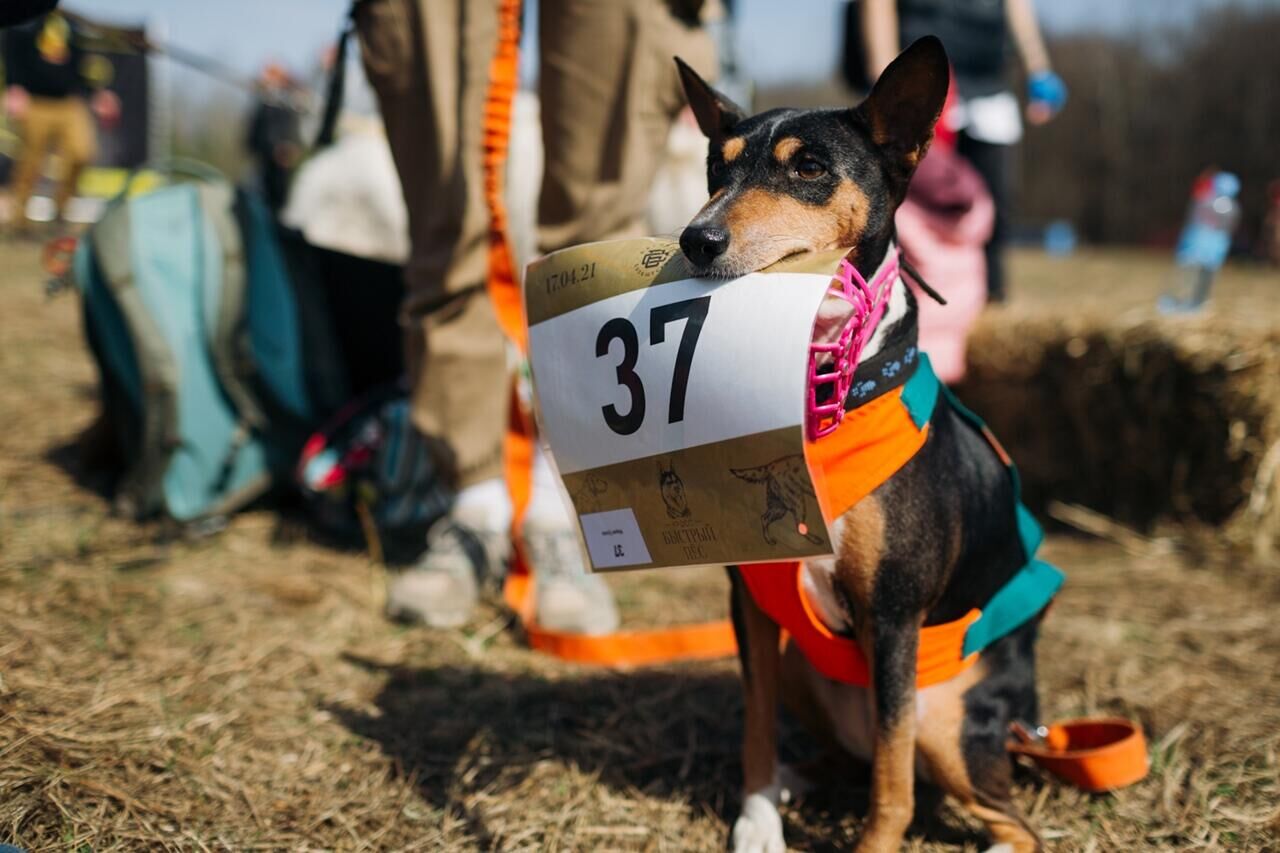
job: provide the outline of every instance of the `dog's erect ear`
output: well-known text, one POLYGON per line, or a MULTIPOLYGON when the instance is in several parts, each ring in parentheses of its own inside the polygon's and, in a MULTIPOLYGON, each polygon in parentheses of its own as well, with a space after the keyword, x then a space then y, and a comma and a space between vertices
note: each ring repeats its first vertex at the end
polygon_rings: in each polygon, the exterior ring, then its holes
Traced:
POLYGON ((745 118, 744 112, 731 101, 708 84, 686 63, 678 57, 674 57, 688 102, 702 132, 713 142, 723 139, 730 129, 745 118))
POLYGON ((933 137, 934 126, 940 115, 945 101, 950 79, 949 63, 941 41, 933 36, 925 36, 915 42, 891 62, 880 76, 866 100, 853 110, 854 117, 867 128, 874 142, 888 154, 891 160, 909 176, 926 152, 933 137))

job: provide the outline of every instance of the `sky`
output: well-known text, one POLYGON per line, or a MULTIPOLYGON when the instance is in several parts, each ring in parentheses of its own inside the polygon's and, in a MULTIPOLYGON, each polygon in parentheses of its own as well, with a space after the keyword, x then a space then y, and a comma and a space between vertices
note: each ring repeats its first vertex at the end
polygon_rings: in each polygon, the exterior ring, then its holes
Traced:
MULTIPOLYGON (((217 58, 247 73, 272 57, 298 70, 312 69, 323 46, 337 35, 349 0, 64 0, 66 7, 89 16, 119 22, 149 22, 158 36, 178 46, 217 58)), ((837 65, 844 0, 736 0, 738 53, 744 72, 760 84, 826 78, 837 65)), ((1050 34, 1090 29, 1117 31, 1166 25, 1185 25, 1203 10, 1232 3, 1250 6, 1280 7, 1280 0, 1034 0, 1043 26, 1050 34)))

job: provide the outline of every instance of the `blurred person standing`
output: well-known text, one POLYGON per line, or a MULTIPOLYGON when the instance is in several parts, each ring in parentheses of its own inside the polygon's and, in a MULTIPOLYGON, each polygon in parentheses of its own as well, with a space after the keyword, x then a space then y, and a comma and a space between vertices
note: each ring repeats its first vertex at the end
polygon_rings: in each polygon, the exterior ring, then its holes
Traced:
MULTIPOLYGON (((459 489, 453 510, 428 533, 427 549, 417 566, 394 579, 388 590, 388 610, 392 616, 443 626, 461 624, 476 602, 481 578, 502 576, 509 556, 512 512, 503 477, 503 441, 512 372, 508 348, 488 294, 490 222, 484 187, 485 119, 490 86, 515 83, 491 79, 491 66, 502 32, 508 47, 519 16, 519 0, 364 0, 355 9, 366 73, 376 92, 409 213, 411 249, 402 319, 415 425, 437 442, 459 489)), ((680 55, 703 73, 711 72, 714 50, 700 23, 704 0, 542 0, 538 3, 539 83, 545 162, 538 209, 537 250, 547 252, 584 242, 642 235, 649 188, 673 120, 685 104, 672 56, 680 55)), ((534 495, 523 525, 523 552, 534 567, 536 618, 544 629, 602 634, 617 627, 617 610, 603 579, 586 573, 573 522, 544 459, 534 469, 534 495)))
POLYGON ((988 299, 1002 302, 1006 294, 1003 252, 1008 233, 1010 198, 1009 147, 1021 140, 1022 128, 1016 96, 1008 89, 1007 70, 1010 34, 1027 75, 1027 120, 1034 124, 1045 124, 1066 104, 1066 84, 1054 73, 1038 26, 1032 0, 859 0, 865 61, 870 80, 874 81, 901 49, 921 37, 932 34, 941 38, 951 61, 959 93, 959 103, 948 118, 959 131, 958 150, 982 175, 996 204, 995 225, 986 246, 988 299))
POLYGON ((26 217, 27 206, 48 156, 57 152, 63 164, 54 198, 56 219, 61 220, 67 203, 74 193, 80 170, 92 160, 96 151, 96 131, 90 109, 105 123, 114 123, 120 116, 120 102, 114 93, 104 88, 94 91, 94 85, 85 72, 86 55, 80 23, 56 10, 36 20, 6 30, 3 36, 6 75, 5 110, 21 127, 22 148, 15 169, 13 183, 15 229, 21 234, 31 227, 26 217))
POLYGON ((295 102, 297 86, 289 73, 278 63, 270 62, 263 67, 257 82, 254 105, 250 116, 246 147, 254 159, 260 188, 271 210, 278 213, 285 204, 291 174, 301 160, 304 152, 298 106, 295 102))

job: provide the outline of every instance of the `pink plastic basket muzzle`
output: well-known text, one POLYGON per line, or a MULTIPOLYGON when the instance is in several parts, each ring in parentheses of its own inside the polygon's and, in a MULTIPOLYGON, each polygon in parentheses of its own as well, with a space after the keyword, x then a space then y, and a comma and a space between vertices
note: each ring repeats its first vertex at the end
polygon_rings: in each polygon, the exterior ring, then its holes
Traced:
POLYGON ((810 347, 806 423, 807 436, 812 441, 830 434, 838 428, 845 414, 844 406, 861 353, 872 337, 887 308, 893 285, 899 274, 899 253, 893 248, 868 284, 848 260, 842 259, 828 294, 850 304, 850 313, 833 342, 813 342, 810 347), (823 394, 824 389, 830 389, 830 397, 823 394), (818 403, 821 395, 827 402, 818 403))

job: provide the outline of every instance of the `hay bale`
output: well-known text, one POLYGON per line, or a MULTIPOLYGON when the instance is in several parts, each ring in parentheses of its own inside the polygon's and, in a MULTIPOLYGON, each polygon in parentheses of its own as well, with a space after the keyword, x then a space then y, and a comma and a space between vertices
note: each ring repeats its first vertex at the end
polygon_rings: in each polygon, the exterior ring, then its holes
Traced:
POLYGON ((989 422, 1022 470, 1029 504, 1042 511, 1049 500, 1082 504, 1146 532, 1167 521, 1213 531, 1213 537, 1267 556, 1280 548, 1280 313, 1280 290, 1272 280, 1269 296, 1251 282, 1237 284, 1238 300, 1229 294, 1212 310, 1190 319, 1158 316, 1150 286, 1118 303, 1087 289, 1123 286, 1125 275, 1116 274, 1073 277, 1070 292, 1076 299, 1026 297, 985 315, 968 342, 969 373, 959 391, 963 399, 989 422))

